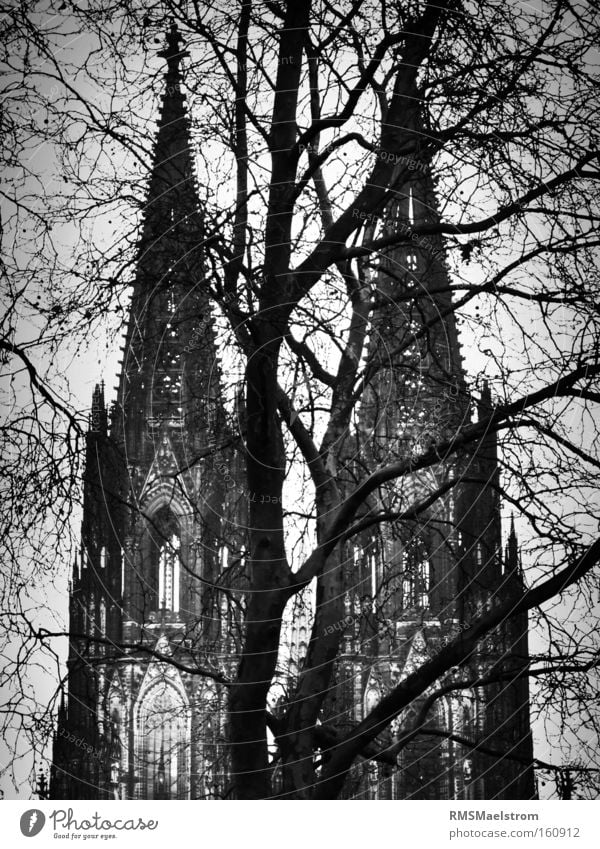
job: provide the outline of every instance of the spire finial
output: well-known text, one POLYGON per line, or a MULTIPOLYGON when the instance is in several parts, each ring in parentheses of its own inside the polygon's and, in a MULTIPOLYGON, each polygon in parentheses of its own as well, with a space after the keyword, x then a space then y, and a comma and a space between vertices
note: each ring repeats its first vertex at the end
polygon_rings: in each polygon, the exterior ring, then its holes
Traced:
POLYGON ((180 72, 180 62, 182 58, 189 55, 188 51, 182 49, 183 39, 178 29, 176 22, 172 19, 170 27, 166 35, 166 46, 157 54, 161 57, 166 59, 168 67, 167 76, 169 82, 174 82, 179 80, 180 72))
POLYGON ((514 513, 511 512, 510 528, 505 549, 505 566, 504 573, 515 574, 519 574, 520 566, 520 556, 518 540, 515 528, 514 513))

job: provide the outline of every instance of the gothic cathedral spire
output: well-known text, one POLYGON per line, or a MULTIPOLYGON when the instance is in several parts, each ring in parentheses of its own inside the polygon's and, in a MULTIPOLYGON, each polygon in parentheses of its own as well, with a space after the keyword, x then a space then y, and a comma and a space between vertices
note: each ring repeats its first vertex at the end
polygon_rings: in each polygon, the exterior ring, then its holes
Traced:
POLYGON ((221 470, 235 461, 231 448, 218 455, 219 467, 206 447, 224 436, 225 417, 215 339, 216 335, 202 261, 203 221, 193 162, 192 134, 183 92, 181 37, 173 24, 161 54, 167 67, 143 217, 117 393, 109 424, 102 386, 94 390, 87 445, 80 570, 75 570, 71 594, 67 708, 60 713, 52 775, 53 798, 197 798, 225 793, 221 746, 225 708, 222 688, 209 680, 179 670, 201 666, 221 677, 228 657, 236 658, 234 635, 240 631, 229 605, 235 591, 236 565, 242 561, 228 517, 236 508, 230 508, 221 470), (78 749, 64 741, 80 740, 78 749))

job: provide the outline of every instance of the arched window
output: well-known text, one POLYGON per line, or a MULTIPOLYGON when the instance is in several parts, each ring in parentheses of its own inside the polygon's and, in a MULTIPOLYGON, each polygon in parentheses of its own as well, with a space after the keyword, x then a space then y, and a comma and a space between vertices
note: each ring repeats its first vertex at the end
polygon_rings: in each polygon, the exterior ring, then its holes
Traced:
POLYGON ((180 608, 181 535, 178 521, 172 511, 166 505, 156 512, 148 522, 148 535, 144 544, 145 557, 144 592, 149 594, 148 602, 150 611, 163 609, 178 612, 180 608))
POLYGON ((138 711, 137 734, 137 774, 139 778, 139 798, 148 799, 184 799, 188 797, 189 750, 188 727, 188 709, 183 697, 171 684, 161 681, 143 695, 138 711))
POLYGON ((415 223, 415 200, 413 191, 412 186, 409 190, 408 205, 408 218, 410 223, 413 224, 415 223))
MULTIPOLYGON (((401 751, 399 757, 400 774, 399 776, 399 797, 409 799, 449 799, 451 791, 449 777, 449 740, 425 733, 415 736, 401 751)), ((423 730, 448 730, 445 705, 441 699, 428 711, 423 730)), ((411 726, 425 700, 420 698, 403 714, 401 727, 407 728, 411 726)))
POLYGON ((376 706, 379 702, 381 698, 381 694, 377 688, 370 686, 367 690, 365 694, 365 716, 369 714, 376 706))
POLYGON ((103 637, 106 636, 107 622, 107 610, 105 598, 101 598, 99 610, 100 610, 100 632, 103 637))
POLYGON ((179 554, 180 542, 178 536, 174 534, 160 547, 158 569, 159 599, 159 607, 178 612, 179 608, 179 567, 180 563, 179 554))
POLYGON ((481 542, 477 542, 475 550, 476 564, 478 566, 482 566, 483 562, 483 548, 481 542))
POLYGON ((124 798, 125 767, 127 762, 126 743, 126 737, 124 725, 124 706, 125 700, 118 676, 114 676, 109 692, 107 708, 107 719, 105 730, 109 763, 109 772, 108 779, 110 786, 111 794, 115 799, 124 798))
POLYGON ((428 605, 430 579, 430 567, 428 554, 421 540, 413 539, 406 547, 403 560, 402 591, 402 604, 403 608, 416 607, 424 607, 428 605))
POLYGON ((96 632, 96 606, 95 597, 93 594, 90 599, 89 606, 87 629, 86 629, 88 634, 94 636, 96 632))
MULTIPOLYGON (((475 773, 474 751, 469 745, 462 745, 458 742, 451 742, 451 752, 452 791, 454 799, 472 799, 477 798, 478 784, 475 773)), ((451 724, 453 732, 460 737, 469 740, 475 740, 478 735, 474 696, 470 689, 453 697, 450 703, 451 724)))
POLYGON ((374 614, 376 611, 376 600, 378 589, 377 560, 375 553, 370 553, 369 556, 370 578, 371 588, 371 609, 374 614))
POLYGON ((119 709, 117 707, 112 711, 110 719, 109 740, 110 782, 115 798, 120 798, 120 790, 122 763, 122 742, 121 744, 122 724, 119 709))
MULTIPOLYGON (((463 750, 466 755, 458 762, 462 764, 462 791, 459 798, 470 799, 474 799, 474 777, 472 753, 467 750, 463 750)), ((471 717, 469 707, 464 706, 462 712, 462 734, 468 737, 471 730, 471 717)))
POLYGON ((424 607, 428 605, 429 596, 430 570, 428 557, 423 553, 416 564, 415 575, 416 586, 415 587, 415 597, 417 606, 424 607))

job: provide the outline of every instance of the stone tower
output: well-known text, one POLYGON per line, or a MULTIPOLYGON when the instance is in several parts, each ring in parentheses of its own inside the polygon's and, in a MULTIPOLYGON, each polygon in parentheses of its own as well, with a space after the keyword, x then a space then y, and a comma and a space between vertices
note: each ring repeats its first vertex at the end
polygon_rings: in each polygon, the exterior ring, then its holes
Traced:
POLYGON ((244 526, 240 492, 229 482, 241 479, 222 401, 211 308, 203 278, 202 216, 195 183, 189 125, 181 84, 179 35, 172 28, 163 54, 168 66, 136 266, 136 272, 115 405, 108 415, 102 385, 94 390, 87 442, 81 554, 74 566, 70 595, 70 641, 67 702, 61 705, 50 789, 54 798, 205 798, 227 796, 227 771, 224 745, 225 694, 218 681, 233 672, 237 661, 243 604, 244 547, 237 528, 244 526))
MULTIPOLYGON (((347 621, 336 680, 325 714, 339 728, 352 729, 387 691, 467 628, 477 614, 523 592, 516 536, 512 526, 506 552, 502 552, 497 439, 491 432, 467 452, 441 454, 437 464, 378 488, 365 509, 365 519, 375 517, 371 527, 352 540, 347 553, 345 612, 347 621), (377 515, 396 517, 379 526, 377 515)), ((403 157, 397 164, 392 199, 377 223, 367 220, 367 238, 403 233, 408 243, 380 252, 377 266, 365 270, 373 285, 373 328, 366 365, 367 381, 360 408, 357 445, 359 474, 387 463, 415 459, 431 446, 448 440, 476 414, 481 421, 492 412, 492 399, 486 383, 474 398, 467 389, 442 238, 414 236, 415 228, 435 222, 438 207, 429 167, 417 158, 403 157)), ((394 722, 379 741, 380 758, 356 765, 344 791, 348 797, 400 799, 533 798, 535 792, 527 678, 519 676, 528 663, 527 614, 490 634, 467 665, 449 676, 426 693, 394 722), (482 685, 494 673, 501 675, 496 683, 482 685)))

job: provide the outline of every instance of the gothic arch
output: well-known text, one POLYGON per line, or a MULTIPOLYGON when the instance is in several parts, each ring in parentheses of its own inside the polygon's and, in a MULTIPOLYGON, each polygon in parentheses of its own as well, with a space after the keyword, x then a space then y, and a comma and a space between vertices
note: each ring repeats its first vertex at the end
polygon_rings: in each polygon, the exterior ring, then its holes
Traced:
POLYGON ((421 534, 416 534, 405 543, 402 562, 403 569, 401 590, 402 598, 401 604, 403 609, 427 607, 429 602, 428 596, 430 587, 430 555, 425 541, 421 534))
POLYGON ((383 694, 383 690, 379 676, 373 671, 369 677, 365 687, 363 698, 363 716, 367 716, 371 712, 381 699, 383 694))
POLYGON ((163 609, 177 613, 180 609, 182 582, 182 559, 187 556, 187 536, 184 516, 181 510, 176 508, 176 502, 161 498, 154 501, 151 508, 145 510, 146 517, 140 541, 141 563, 141 579, 145 610, 150 613, 163 609))
MULTIPOLYGON (((445 799, 452 798, 452 792, 449 755, 450 751, 448 739, 426 734, 427 730, 447 730, 450 707, 445 698, 440 698, 432 706, 423 725, 423 733, 418 735, 401 750, 399 758, 401 797, 409 799, 445 799)), ((422 694, 403 714, 398 729, 410 727, 417 716, 427 694, 422 694)))
MULTIPOLYGON (((471 799, 478 798, 479 781, 476 775, 475 762, 472 750, 456 742, 452 744, 453 755, 452 760, 454 767, 454 797, 460 799, 471 799)), ((469 740, 477 740, 477 703, 475 694, 470 688, 451 699, 451 722, 448 727, 456 734, 469 740)))
POLYGON ((105 720, 105 736, 108 753, 109 765, 109 773, 108 778, 111 794, 116 798, 123 798, 124 780, 128 764, 127 705, 123 686, 118 672, 114 672, 107 694, 105 720))
POLYGON ((168 508, 176 517, 182 528, 187 528, 189 513, 182 502, 182 498, 188 498, 185 492, 178 493, 173 489, 173 483, 159 485, 149 498, 144 499, 143 508, 143 513, 149 517, 153 516, 163 508, 168 508))
POLYGON ((137 782, 136 795, 142 799, 189 799, 189 783, 191 755, 191 713, 188 699, 183 688, 177 686, 174 682, 162 676, 141 690, 135 708, 135 769, 137 782))

